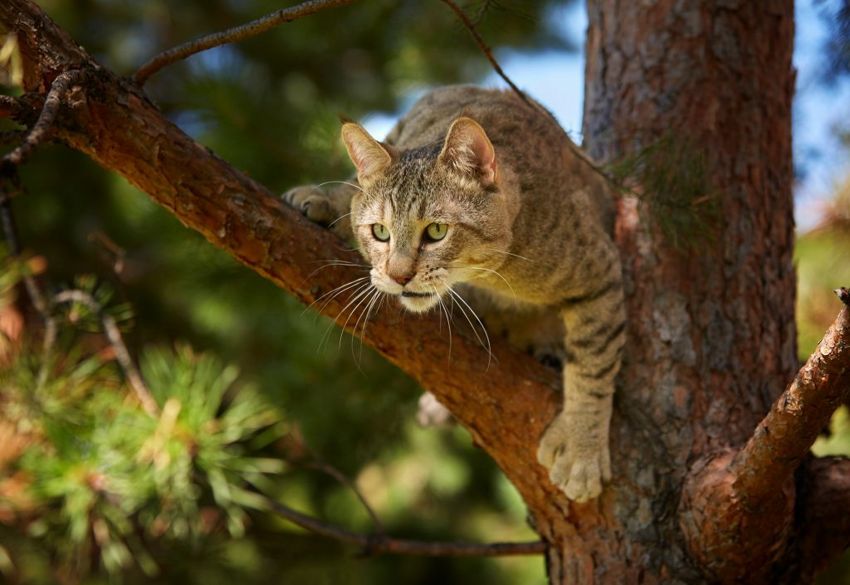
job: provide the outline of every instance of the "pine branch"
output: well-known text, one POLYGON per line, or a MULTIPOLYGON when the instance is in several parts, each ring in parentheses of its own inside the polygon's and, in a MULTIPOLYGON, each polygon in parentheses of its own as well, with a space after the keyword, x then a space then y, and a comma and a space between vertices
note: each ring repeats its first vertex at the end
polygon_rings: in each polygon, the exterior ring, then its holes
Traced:
POLYGON ((144 410, 151 416, 159 416, 159 409, 141 375, 133 362, 116 322, 89 293, 79 290, 67 290, 56 294, 51 301, 52 306, 67 303, 79 303, 85 305, 97 316, 101 323, 105 334, 115 354, 115 357, 127 380, 140 402, 144 410))
POLYGON ((293 7, 282 9, 246 24, 223 31, 210 34, 168 50, 156 56, 140 67, 133 77, 137 84, 142 85, 153 75, 165 67, 176 62, 187 58, 195 54, 212 48, 258 35, 278 26, 318 12, 351 4, 356 0, 309 0, 293 7))

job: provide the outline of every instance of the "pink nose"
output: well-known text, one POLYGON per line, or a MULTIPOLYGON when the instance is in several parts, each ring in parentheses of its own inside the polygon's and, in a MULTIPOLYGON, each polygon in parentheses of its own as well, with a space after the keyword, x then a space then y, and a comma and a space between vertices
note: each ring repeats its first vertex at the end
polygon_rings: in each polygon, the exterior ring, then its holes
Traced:
POLYGON ((412 278, 412 275, 397 275, 389 274, 390 278, 399 284, 403 286, 407 284, 412 278))

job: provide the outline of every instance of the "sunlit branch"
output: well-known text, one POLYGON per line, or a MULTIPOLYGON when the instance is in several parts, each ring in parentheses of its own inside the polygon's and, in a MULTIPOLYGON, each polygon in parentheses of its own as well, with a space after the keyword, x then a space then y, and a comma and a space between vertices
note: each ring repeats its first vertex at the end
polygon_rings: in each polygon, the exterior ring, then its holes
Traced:
POLYGON ((261 18, 228 30, 210 34, 168 50, 156 56, 140 67, 133 77, 138 84, 142 85, 155 73, 167 66, 195 54, 221 45, 241 40, 258 35, 278 26, 312 14, 333 8, 344 6, 352 3, 357 0, 309 0, 293 7, 282 9, 261 18))
POLYGON ((730 470, 736 478, 735 491, 752 496, 775 490, 788 479, 808 452, 820 432, 824 429, 833 413, 841 404, 850 389, 850 296, 844 288, 836 290, 845 306, 795 379, 776 401, 747 444, 733 459, 730 470))

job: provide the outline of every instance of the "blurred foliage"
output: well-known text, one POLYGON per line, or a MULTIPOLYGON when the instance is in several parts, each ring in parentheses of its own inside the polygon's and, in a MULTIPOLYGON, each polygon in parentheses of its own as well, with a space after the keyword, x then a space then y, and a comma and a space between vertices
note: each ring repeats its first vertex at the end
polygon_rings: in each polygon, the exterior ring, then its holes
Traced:
POLYGON ((821 16, 829 27, 829 35, 826 41, 825 52, 825 64, 826 64, 824 81, 829 83, 834 81, 837 77, 850 73, 850 0, 814 0, 814 4, 819 10, 821 16))
MULTIPOLYGON (((153 421, 136 407, 87 308, 63 306, 54 375, 46 386, 33 390, 41 356, 38 331, 24 333, 16 342, 15 365, 3 373, 0 400, 17 403, 14 421, 32 420, 29 451, 0 454, 0 482, 37 478, 38 489, 19 491, 18 512, 37 502, 51 511, 36 521, 21 517, 31 537, 23 540, 9 501, 0 500, 0 580, 37 584, 105 582, 207 584, 290 582, 349 584, 409 583, 544 583, 543 560, 536 558, 498 559, 354 558, 356 550, 306 533, 256 508, 249 490, 261 489, 298 509, 357 530, 369 531, 369 517, 348 488, 312 470, 278 464, 286 453, 277 437, 286 429, 309 446, 310 451, 355 479, 392 535, 425 539, 516 540, 533 538, 519 495, 462 429, 421 430, 413 422, 419 390, 414 382, 353 340, 181 224, 124 181, 67 148, 48 145, 20 170, 26 192, 13 201, 24 247, 37 257, 50 291, 79 287, 92 293, 119 320, 127 343, 164 413, 153 421)), ((360 3, 302 19, 255 38, 209 51, 159 72, 145 88, 174 123, 252 177, 279 192, 299 183, 345 178, 352 171, 338 138, 338 113, 360 119, 372 112, 394 113, 425 88, 446 83, 473 82, 490 72, 488 63, 451 11, 438 1, 399 0, 360 3)), ((282 7, 274 0, 39 0, 46 12, 104 65, 127 75, 157 52, 206 33, 232 27, 282 7)), ((575 51, 579 39, 566 38, 554 14, 571 0, 465 2, 467 13, 481 17, 480 32, 495 49, 575 51)), ((0 280, 0 331, 6 320, 40 321, 19 290, 0 280)), ((13 59, 0 54, 10 68, 0 82, 15 84, 13 59)), ((0 130, 15 128, 1 119, 0 130)))

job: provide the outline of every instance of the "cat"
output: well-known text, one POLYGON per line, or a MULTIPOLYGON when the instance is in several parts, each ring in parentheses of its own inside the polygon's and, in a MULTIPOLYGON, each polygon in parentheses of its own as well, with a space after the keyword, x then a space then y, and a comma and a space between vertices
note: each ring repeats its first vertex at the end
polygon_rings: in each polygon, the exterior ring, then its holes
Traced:
POLYGON ((598 497, 610 476, 609 431, 613 395, 625 339, 625 319, 621 265, 613 239, 614 202, 610 189, 544 107, 516 93, 465 86, 437 88, 418 100, 381 143, 356 122, 344 121, 341 132, 343 141, 357 172, 356 182, 297 187, 284 194, 284 200, 311 219, 357 241, 362 254, 371 265, 371 284, 412 312, 430 311, 458 293, 489 316, 484 319, 490 329, 506 329, 510 341, 544 354, 559 350, 563 360, 564 405, 541 437, 537 456, 554 483, 573 501, 582 502, 598 497))

